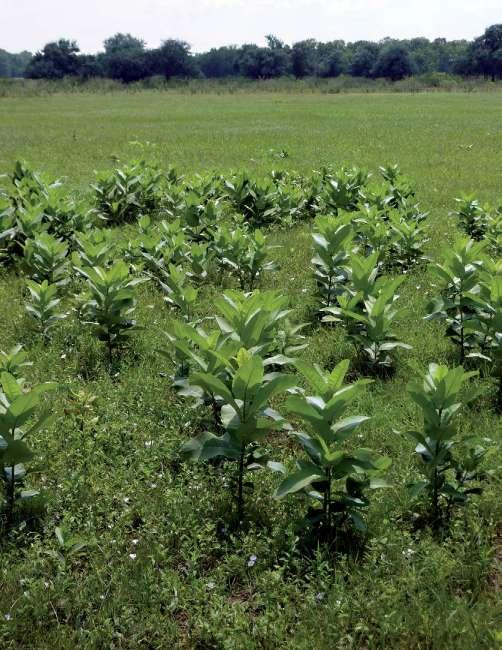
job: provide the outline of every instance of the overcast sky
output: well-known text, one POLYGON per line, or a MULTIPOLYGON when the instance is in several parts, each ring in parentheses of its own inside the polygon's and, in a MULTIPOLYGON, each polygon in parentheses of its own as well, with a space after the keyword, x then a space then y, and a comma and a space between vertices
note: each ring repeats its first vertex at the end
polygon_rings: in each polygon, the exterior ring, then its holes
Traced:
POLYGON ((149 47, 157 46, 164 38, 179 38, 189 42, 194 51, 202 51, 222 44, 263 43, 265 34, 273 33, 288 43, 311 37, 320 40, 378 40, 386 36, 401 38, 420 36, 470 39, 482 33, 487 25, 502 22, 502 0, 0 0, 0 48, 10 51, 37 50, 49 41, 64 37, 75 39, 83 52, 95 52, 101 49, 103 40, 117 32, 129 32, 144 39, 149 47))

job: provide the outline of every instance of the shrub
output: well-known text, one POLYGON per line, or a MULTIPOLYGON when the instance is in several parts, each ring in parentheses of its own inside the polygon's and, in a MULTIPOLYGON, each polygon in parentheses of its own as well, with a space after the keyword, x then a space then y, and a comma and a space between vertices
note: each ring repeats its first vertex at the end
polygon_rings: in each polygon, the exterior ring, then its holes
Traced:
POLYGON ((281 498, 287 495, 301 492, 314 501, 315 505, 309 512, 308 519, 325 541, 330 541, 350 523, 361 531, 367 530, 362 515, 370 503, 365 491, 385 485, 377 476, 390 462, 365 448, 344 449, 343 444, 369 417, 359 415, 344 417, 351 403, 360 396, 368 382, 364 380, 347 385, 343 384, 349 363, 346 359, 341 362, 330 372, 326 373, 317 366, 298 361, 295 365, 308 384, 308 393, 289 396, 284 407, 288 413, 300 419, 307 427, 308 431, 293 431, 289 434, 300 444, 308 458, 298 460, 294 471, 287 475, 276 491, 275 496, 281 498))
POLYGON ((426 516, 436 530, 444 523, 453 506, 466 503, 470 495, 480 493, 480 487, 468 487, 469 483, 479 478, 478 467, 485 451, 480 447, 472 448, 462 460, 453 451, 458 433, 455 425, 466 405, 477 397, 479 392, 473 388, 461 394, 462 386, 477 372, 465 372, 461 366, 453 369, 432 363, 422 382, 410 383, 409 394, 422 411, 423 419, 423 431, 410 431, 406 433, 418 443, 415 450, 420 459, 420 466, 424 479, 409 485, 412 496, 427 495, 429 510, 426 516))

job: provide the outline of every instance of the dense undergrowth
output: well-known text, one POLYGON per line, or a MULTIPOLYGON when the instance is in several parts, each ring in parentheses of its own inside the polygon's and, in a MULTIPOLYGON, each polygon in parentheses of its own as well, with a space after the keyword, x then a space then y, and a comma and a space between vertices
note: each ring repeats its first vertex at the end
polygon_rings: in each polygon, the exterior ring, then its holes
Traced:
POLYGON ((98 175, 90 191, 75 195, 20 163, 5 183, 0 232, 2 323, 2 423, 5 500, 2 543, 0 609, 3 645, 62 648, 77 642, 88 647, 308 647, 315 632, 318 647, 495 647, 496 629, 497 486, 501 359, 501 210, 466 196, 452 206, 459 229, 453 246, 437 249, 426 208, 418 205, 413 184, 393 165, 371 175, 360 169, 327 167, 307 175, 279 171, 258 179, 246 173, 185 177, 139 159, 98 175), (35 402, 29 391, 45 402, 54 419, 29 432, 35 402))
POLYGON ((0 79, 0 97, 41 96, 62 93, 86 93, 95 94, 123 92, 133 94, 146 90, 193 94, 290 93, 315 93, 326 94, 351 93, 411 93, 431 91, 457 92, 495 91, 500 89, 500 83, 491 81, 481 77, 464 78, 460 76, 438 73, 429 73, 410 77, 399 81, 391 81, 387 79, 371 79, 351 77, 346 75, 331 79, 309 78, 300 80, 288 77, 265 80, 251 80, 243 78, 233 78, 220 80, 210 79, 172 79, 167 81, 162 77, 154 77, 141 81, 127 84, 110 79, 81 79, 69 77, 61 80, 12 79, 0 79))

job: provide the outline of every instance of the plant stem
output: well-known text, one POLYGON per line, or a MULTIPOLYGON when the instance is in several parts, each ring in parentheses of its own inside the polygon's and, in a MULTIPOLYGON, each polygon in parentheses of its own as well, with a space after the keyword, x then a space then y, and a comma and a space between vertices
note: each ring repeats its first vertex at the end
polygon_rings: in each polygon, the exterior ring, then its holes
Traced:
POLYGON ((328 533, 331 537, 331 528, 332 524, 331 519, 331 467, 327 471, 327 481, 328 483, 326 492, 327 494, 327 527, 328 533))
POLYGON ((238 487, 237 508, 238 520, 239 524, 243 519, 244 511, 243 488, 244 466, 244 461, 246 445, 242 443, 240 456, 239 460, 238 479, 238 487))
POLYGON ((13 515, 15 499, 15 465, 11 465, 11 473, 10 480, 8 486, 8 496, 7 494, 8 505, 7 528, 10 528, 13 520, 13 515))
POLYGON ((434 518, 433 523, 433 527, 437 530, 438 524, 438 470, 435 466, 433 476, 433 516, 434 518))

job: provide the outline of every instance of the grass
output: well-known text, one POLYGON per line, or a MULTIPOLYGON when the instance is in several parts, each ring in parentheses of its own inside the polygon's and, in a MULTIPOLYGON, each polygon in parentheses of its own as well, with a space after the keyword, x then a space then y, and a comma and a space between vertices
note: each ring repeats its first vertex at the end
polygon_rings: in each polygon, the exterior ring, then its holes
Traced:
MULTIPOLYGON (((256 478, 249 529, 239 537, 222 535, 231 502, 223 484, 230 470, 180 464, 176 451, 193 429, 198 415, 170 389, 164 361, 157 353, 168 314, 158 293, 148 284, 139 289, 138 319, 146 328, 137 334, 116 378, 108 375, 105 353, 82 326, 69 319, 46 348, 33 334, 24 309, 23 280, 7 273, 0 276, 0 348, 24 342, 35 365, 27 374, 30 381, 54 379, 62 385, 54 402, 57 423, 33 442, 37 455, 30 484, 43 489, 46 513, 2 542, 0 558, 0 644, 2 648, 225 648, 495 648, 500 640, 496 531, 501 515, 495 478, 488 479, 484 493, 454 518, 450 537, 439 543, 426 531, 414 532, 413 505, 403 487, 417 472, 409 440, 395 432, 420 424, 417 410, 404 390, 407 382, 434 360, 454 364, 458 359, 439 326, 421 320, 434 289, 427 271, 408 276, 400 298, 405 311, 397 334, 415 347, 400 355, 393 379, 375 382, 357 409, 373 418, 364 428, 365 444, 392 456, 391 488, 375 496, 369 513, 370 536, 361 557, 335 560, 320 548, 311 559, 301 554, 295 526, 306 506, 301 500, 274 501, 270 496, 277 478, 265 473, 256 478), (99 421, 80 430, 69 416, 69 389, 84 389, 97 396, 94 412, 99 421), (79 551, 59 548, 53 531, 59 525, 86 545, 79 551)), ((181 96, 146 92, 135 95, 57 96, 0 100, 0 172, 8 171, 21 156, 50 174, 67 176, 69 185, 84 191, 96 170, 108 166, 111 154, 129 157, 133 140, 154 142, 159 160, 187 172, 244 168, 257 173, 283 167, 307 171, 328 162, 355 164, 374 170, 380 163, 397 162, 415 184, 420 202, 432 215, 431 255, 456 235, 448 212, 459 193, 474 191, 483 202, 500 200, 502 156, 501 94, 497 94, 181 96), (290 155, 283 160, 270 152, 283 149, 290 155)), ((308 317, 311 288, 308 225, 274 233, 280 270, 263 282, 288 293, 300 319, 308 317)), ((488 394, 476 402, 462 419, 462 431, 490 439, 486 470, 497 470, 501 425, 488 394)), ((307 357, 328 367, 354 352, 338 332, 315 325, 310 328, 307 357)), ((293 449, 281 435, 269 440, 277 458, 290 463, 293 449)), ((199 305, 200 314, 211 313, 214 288, 206 287, 199 305)))

